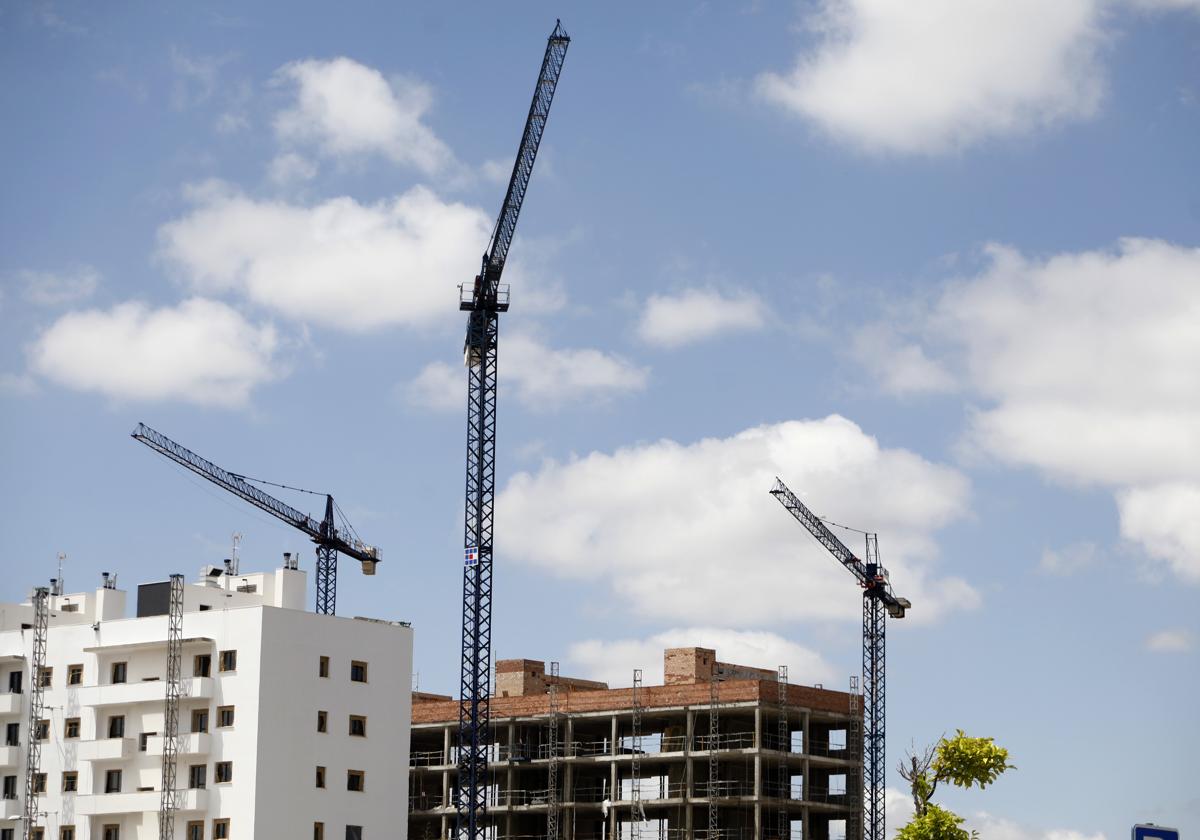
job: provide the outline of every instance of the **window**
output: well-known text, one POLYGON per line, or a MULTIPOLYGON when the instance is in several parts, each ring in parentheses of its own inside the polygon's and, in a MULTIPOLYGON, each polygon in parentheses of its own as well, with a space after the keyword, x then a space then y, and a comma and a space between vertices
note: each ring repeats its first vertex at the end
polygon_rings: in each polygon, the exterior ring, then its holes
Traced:
POLYGON ((219 668, 220 672, 235 671, 237 663, 237 650, 225 650, 220 652, 219 668))
POLYGON ((14 829, 8 828, 0 829, 0 840, 14 840, 14 829))
MULTIPOLYGON (((70 686, 81 685, 83 682, 83 664, 74 664, 68 666, 67 684, 70 686)), ((73 827, 69 827, 73 833, 73 827)))
POLYGON ((2 798, 7 800, 16 799, 17 795, 16 790, 16 785, 17 777, 13 775, 4 776, 3 785, 2 798))
POLYGON ((29 832, 29 840, 44 840, 44 828, 38 827, 32 827, 29 832))
POLYGON ((351 661, 351 681, 358 682, 367 683, 367 670, 368 666, 366 662, 362 661, 351 661))
POLYGON ((121 791, 122 777, 122 771, 119 769, 111 769, 106 771, 105 778, 105 793, 118 793, 121 791))
POLYGON ((323 733, 327 732, 327 718, 328 712, 320 709, 317 713, 317 730, 319 733, 323 733))
POLYGON ((194 656, 193 669, 193 677, 209 677, 211 672, 211 654, 203 654, 194 656))
POLYGON ((215 762, 215 777, 214 781, 219 784, 232 782, 232 761, 215 762))
POLYGON ((125 729, 125 717, 122 715, 109 716, 108 723, 108 738, 119 738, 124 737, 125 729))
POLYGON ((314 822, 313 840, 324 840, 325 836, 324 827, 324 823, 320 822, 314 822))
POLYGON ((349 715, 349 735, 356 737, 366 737, 366 717, 357 715, 349 715))
POLYGON ((80 718, 76 717, 74 718, 66 718, 64 721, 64 739, 76 739, 80 737, 80 718))
POLYGON ((217 727, 233 727, 235 706, 222 706, 217 709, 218 722, 217 720, 217 727))
POLYGON ((318 674, 320 678, 329 678, 329 670, 330 660, 328 656, 323 655, 319 657, 319 665, 318 674))
POLYGON ((185 840, 204 840, 204 825, 203 821, 189 821, 186 826, 185 840))
POLYGON ((213 830, 212 837, 216 840, 224 840, 230 837, 230 819, 213 819, 213 830))
POLYGON ((158 734, 155 732, 144 732, 139 734, 139 752, 147 752, 148 748, 148 739, 158 734))
POLYGON ((206 787, 207 765, 203 764, 189 766, 189 789, 203 789, 206 787))
POLYGON ((116 684, 126 683, 127 679, 127 663, 123 661, 112 663, 111 670, 111 683, 116 684))
POLYGON ((35 793, 42 794, 46 793, 47 774, 43 772, 33 774, 33 789, 35 793))
POLYGON ((362 840, 363 834, 362 826, 348 825, 347 824, 345 836, 346 840, 362 840))
POLYGON ((10 671, 8 677, 8 689, 10 693, 20 694, 22 691, 22 687, 23 671, 10 671))
POLYGON ((37 722, 35 733, 36 740, 44 741, 49 739, 49 734, 50 722, 46 719, 42 719, 37 722))
POLYGON ((59 834, 59 840, 75 840, 75 825, 65 825, 60 827, 59 834))
POLYGON ((318 788, 325 788, 326 786, 325 778, 326 774, 326 768, 323 766, 316 766, 315 785, 318 788))
POLYGON ((5 746, 19 746, 19 723, 12 722, 6 725, 5 746))
POLYGON ((361 792, 365 790, 365 771, 359 770, 347 770, 347 791, 361 792))
POLYGON ((195 733, 204 733, 208 731, 208 709, 196 709, 192 711, 191 720, 191 731, 195 733))
POLYGON ((62 775, 62 792, 76 792, 78 789, 78 771, 65 771, 62 775))
POLYGON ((46 688, 52 687, 52 683, 53 667, 49 666, 44 666, 39 670, 41 687, 46 688))
POLYGON ((120 826, 117 824, 107 824, 103 826, 103 840, 120 840, 120 826))

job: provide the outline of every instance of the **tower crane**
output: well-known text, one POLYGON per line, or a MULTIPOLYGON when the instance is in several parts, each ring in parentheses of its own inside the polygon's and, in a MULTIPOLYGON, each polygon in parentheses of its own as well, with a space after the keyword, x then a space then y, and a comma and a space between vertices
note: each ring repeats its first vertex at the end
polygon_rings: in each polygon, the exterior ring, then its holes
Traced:
POLYGON ((457 815, 456 831, 459 840, 481 840, 484 836, 488 786, 489 682, 491 663, 491 624, 497 383, 497 347, 499 314, 509 309, 509 288, 500 281, 570 40, 558 21, 548 41, 504 201, 478 275, 471 286, 459 287, 460 311, 469 312, 464 347, 464 362, 468 369, 467 442, 464 537, 464 562, 459 727, 459 762, 455 803, 457 815))
POLYGON ((143 423, 139 423, 130 436, 161 454, 306 534, 317 545, 315 613, 335 615, 336 597, 337 561, 339 552, 360 561, 363 574, 374 575, 382 554, 378 548, 364 544, 342 516, 341 528, 335 520, 335 510, 340 511, 331 495, 325 494, 325 504, 324 519, 318 521, 255 487, 250 481, 262 481, 224 470, 143 423))
POLYGON ((886 692, 885 656, 886 652, 886 617, 903 618, 911 603, 893 592, 887 571, 879 562, 877 534, 866 533, 865 560, 858 559, 802 501, 777 477, 770 493, 852 574, 863 591, 863 628, 862 677, 864 722, 863 771, 865 797, 863 827, 864 840, 885 840, 885 738, 886 692))

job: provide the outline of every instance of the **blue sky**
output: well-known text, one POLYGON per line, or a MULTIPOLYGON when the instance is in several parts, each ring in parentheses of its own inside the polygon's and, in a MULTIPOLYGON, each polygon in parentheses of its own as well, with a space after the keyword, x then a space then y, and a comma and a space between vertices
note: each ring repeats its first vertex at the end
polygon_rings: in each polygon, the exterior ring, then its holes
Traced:
POLYGON ((573 39, 508 269, 514 304, 502 323, 495 655, 562 660, 564 671, 624 682, 632 668, 660 669, 662 646, 700 642, 764 668, 787 662, 795 680, 843 687, 859 659, 858 594, 845 574, 766 493, 777 473, 821 515, 879 533, 883 558, 914 610, 889 633, 889 756, 959 727, 1008 745, 1019 768, 988 791, 945 795, 988 839, 1113 840, 1140 820, 1200 830, 1195 778, 1200 511, 1200 146, 1200 6, 1193 0, 828 1, 606 6, 362 4, 334 12, 320 5, 7 4, 0 14, 3 200, 0 204, 1 493, 11 522, 3 599, 22 598, 65 551, 68 588, 90 585, 106 569, 132 584, 222 559, 238 530, 246 566, 274 565, 281 551, 311 552, 298 535, 186 474, 127 438, 142 420, 231 470, 334 493, 363 537, 385 551, 378 577, 342 569, 339 612, 412 620, 421 689, 450 692, 457 686, 465 391, 456 286, 473 275, 502 195, 546 37, 559 16, 573 39))

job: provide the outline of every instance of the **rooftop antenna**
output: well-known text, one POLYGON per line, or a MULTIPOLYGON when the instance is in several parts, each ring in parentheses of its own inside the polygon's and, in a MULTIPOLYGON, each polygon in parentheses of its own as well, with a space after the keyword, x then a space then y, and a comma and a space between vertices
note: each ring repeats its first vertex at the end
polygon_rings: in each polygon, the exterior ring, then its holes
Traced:
POLYGON ((230 566, 230 574, 235 576, 239 574, 239 570, 240 566, 239 557, 240 544, 243 536, 239 531, 232 534, 232 542, 230 566))
POLYGON ((63 562, 67 556, 64 552, 59 552, 57 556, 57 575, 54 590, 51 594, 58 596, 62 596, 64 589, 63 562))

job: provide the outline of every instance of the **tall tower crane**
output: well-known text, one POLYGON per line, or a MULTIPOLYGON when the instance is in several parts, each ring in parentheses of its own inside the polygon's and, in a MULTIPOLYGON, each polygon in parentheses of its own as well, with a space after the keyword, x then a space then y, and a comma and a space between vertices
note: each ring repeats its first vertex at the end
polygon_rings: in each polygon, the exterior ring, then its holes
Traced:
POLYGON ((885 840, 885 738, 886 692, 885 656, 886 652, 886 617, 903 618, 912 603, 894 594, 886 570, 879 562, 877 534, 866 533, 865 562, 856 557, 802 501, 777 477, 770 493, 852 574, 863 591, 863 650, 862 655, 863 681, 863 768, 865 800, 863 826, 864 840, 885 840))
POLYGON ((224 470, 144 424, 140 422, 130 436, 161 454, 306 534, 316 545, 316 588, 315 611, 320 614, 335 614, 338 552, 360 561, 363 574, 374 575, 382 554, 378 548, 364 544, 342 516, 341 528, 335 521, 336 503, 331 495, 324 494, 326 503, 324 518, 318 521, 255 487, 250 481, 262 481, 224 470))
POLYGON ((455 798, 458 840, 479 840, 484 837, 488 786, 489 682, 491 663, 491 621, 497 382, 497 347, 499 314, 509 309, 509 288, 500 281, 570 40, 558 21, 550 34, 504 201, 478 275, 470 288, 460 285, 460 311, 469 312, 464 348, 464 362, 468 369, 467 442, 464 539, 465 557, 463 585, 459 733, 459 765, 455 798))
POLYGON ((44 713, 44 680, 48 627, 50 589, 46 587, 36 587, 33 593, 33 629, 30 670, 29 714, 27 736, 23 833, 24 840, 34 840, 40 830, 37 826, 39 817, 38 804, 40 789, 38 783, 41 765, 41 743, 43 736, 41 721, 44 713))

